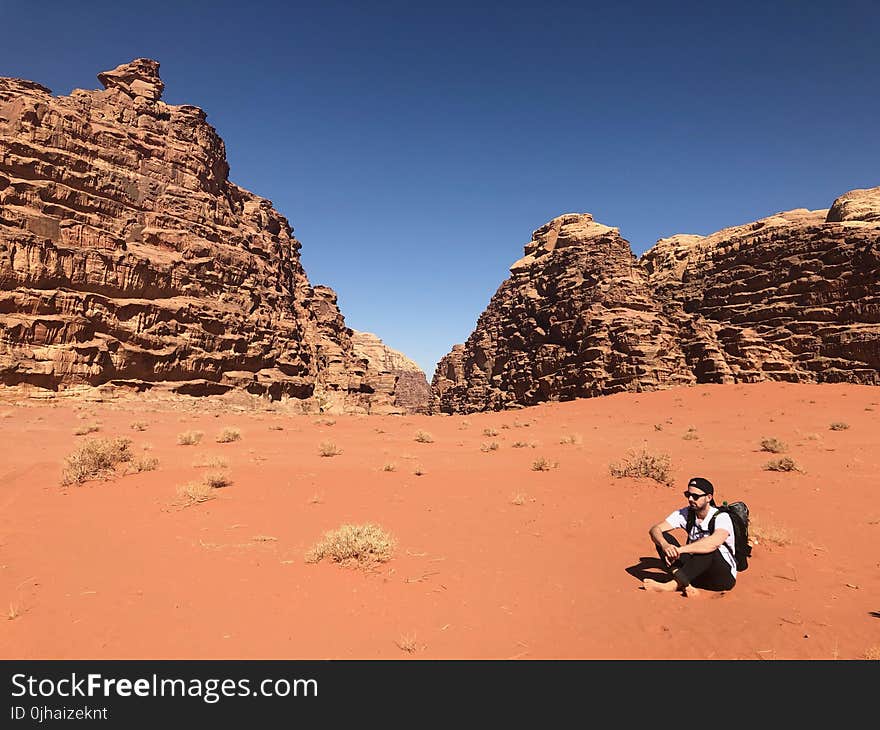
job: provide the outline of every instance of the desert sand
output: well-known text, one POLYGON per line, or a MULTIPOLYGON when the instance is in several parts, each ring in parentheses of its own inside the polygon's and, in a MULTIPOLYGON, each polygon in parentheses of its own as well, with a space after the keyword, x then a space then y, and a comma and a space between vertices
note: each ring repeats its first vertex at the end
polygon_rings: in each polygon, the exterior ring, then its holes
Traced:
POLYGON ((456 416, 367 416, 288 413, 284 404, 255 400, 232 405, 219 399, 120 397, 37 398, 8 388, 0 401, 0 608, 0 658, 228 659, 860 659, 880 656, 880 507, 876 501, 880 391, 867 385, 761 383, 698 386, 546 404, 514 411, 456 416), (752 511, 754 544, 750 567, 732 591, 689 596, 645 592, 640 578, 659 574, 647 529, 686 502, 681 495, 689 476, 711 479, 719 500, 746 500, 752 511), (61 486, 64 459, 88 438, 130 437, 132 451, 159 459, 156 470, 61 486), (303 559, 325 532, 347 523, 377 523, 397 540, 393 557, 366 570, 303 559), (611 475, 609 466, 641 446, 670 456, 673 484, 611 475), (183 506, 177 489, 200 478, 214 459, 224 460, 230 482, 213 500, 183 506), (793 459, 799 470, 783 472, 763 468, 781 456, 793 459), (760 450, 763 438, 777 438, 788 446, 781 455, 760 450), (199 444, 179 445, 177 435, 194 429, 205 434, 199 444), (215 437, 226 428, 239 429, 240 440, 219 444, 215 437), (318 452, 329 441, 342 453, 327 457, 318 452), (75 436, 89 424, 100 430, 75 436), (532 469, 543 458, 551 469, 532 469), (416 441, 419 430, 433 440, 416 441))

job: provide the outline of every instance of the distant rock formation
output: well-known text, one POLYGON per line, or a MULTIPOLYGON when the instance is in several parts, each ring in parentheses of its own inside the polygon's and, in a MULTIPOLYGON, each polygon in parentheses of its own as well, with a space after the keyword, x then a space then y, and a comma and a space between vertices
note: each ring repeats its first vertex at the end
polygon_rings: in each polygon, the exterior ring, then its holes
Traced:
MULTIPOLYGON (((383 410, 389 413, 427 412, 430 396, 430 388, 424 371, 413 361, 400 352, 385 345, 379 337, 372 333, 355 331, 351 338, 354 352, 358 357, 366 360, 370 382, 388 380, 390 386, 382 391, 395 393, 392 401, 384 405, 383 410)), ((375 403, 371 412, 378 413, 380 408, 375 403)))
POLYGON ((396 398, 394 378, 371 380, 366 361, 356 353, 332 289, 311 286, 299 260, 300 247, 287 220, 267 201, 229 182, 224 144, 199 107, 173 106, 160 101, 164 86, 155 60, 138 59, 98 75, 104 91, 75 90, 65 98, 31 81, 0 77, 0 385, 27 383, 56 390, 74 386, 114 383, 140 389, 166 387, 176 392, 201 395, 240 389, 271 398, 320 398, 327 408, 370 413, 373 402, 393 403, 396 398))
POLYGON ((638 261, 617 229, 597 224, 588 213, 559 216, 535 232, 522 258, 511 266, 511 277, 500 286, 465 345, 456 345, 439 363, 432 381, 432 410, 450 413, 492 410, 627 391, 651 390, 695 383, 764 381, 880 383, 880 187, 853 191, 838 198, 828 211, 793 210, 707 236, 679 235, 661 240, 638 261))

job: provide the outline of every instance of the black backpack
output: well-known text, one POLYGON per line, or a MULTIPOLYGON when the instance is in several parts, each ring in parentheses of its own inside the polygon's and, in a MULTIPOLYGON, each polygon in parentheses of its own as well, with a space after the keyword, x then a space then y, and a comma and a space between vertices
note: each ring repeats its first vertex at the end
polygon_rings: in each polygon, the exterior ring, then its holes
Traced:
MULTIPOLYGON (((749 508, 743 501, 737 501, 729 504, 725 501, 717 510, 710 519, 709 526, 709 534, 714 533, 715 525, 715 520, 718 514, 725 512, 730 516, 733 527, 736 549, 734 557, 738 573, 748 568, 748 560, 751 556, 752 549, 749 540, 748 530, 749 526, 749 508)), ((686 531, 690 540, 690 532, 696 521, 696 514, 694 508, 689 508, 686 524, 686 531)))

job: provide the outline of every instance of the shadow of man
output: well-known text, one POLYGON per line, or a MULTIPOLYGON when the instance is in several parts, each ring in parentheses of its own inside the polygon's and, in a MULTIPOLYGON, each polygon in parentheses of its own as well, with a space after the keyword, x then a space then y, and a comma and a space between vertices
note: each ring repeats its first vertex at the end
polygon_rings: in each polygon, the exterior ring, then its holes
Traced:
POLYGON ((638 564, 625 568, 626 572, 636 578, 641 582, 648 578, 664 582, 672 579, 662 560, 657 557, 640 556, 638 564))

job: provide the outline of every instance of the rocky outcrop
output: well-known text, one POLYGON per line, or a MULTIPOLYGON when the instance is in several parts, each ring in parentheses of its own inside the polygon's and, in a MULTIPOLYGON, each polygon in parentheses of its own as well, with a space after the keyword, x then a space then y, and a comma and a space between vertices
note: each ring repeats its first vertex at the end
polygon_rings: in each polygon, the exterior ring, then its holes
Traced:
POLYGON ((693 383, 763 381, 880 383, 880 188, 848 192, 825 211, 793 210, 707 236, 679 235, 661 240, 638 261, 615 229, 598 225, 588 214, 560 216, 537 231, 480 318, 472 335, 440 361, 432 381, 433 409, 445 412, 489 410, 631 390, 655 389, 693 383))
POLYGON ((529 405, 550 400, 562 400, 696 382, 676 341, 677 331, 652 295, 647 278, 618 230, 595 222, 589 214, 568 214, 556 218, 534 232, 523 257, 510 266, 511 276, 496 292, 467 342, 441 360, 433 378, 434 409, 443 412, 466 412, 529 405))
POLYGON ((208 394, 239 388, 272 398, 320 398, 335 409, 369 411, 374 400, 395 400, 392 381, 371 382, 366 361, 355 353, 333 290, 310 285, 299 259, 300 246, 287 220, 267 201, 229 182, 224 144, 199 107, 164 104, 157 61, 141 58, 98 75, 105 90, 78 90, 58 98, 39 84, 18 79, 0 78, 0 384, 28 383, 57 390, 72 386, 124 383, 143 389, 165 384, 181 393, 208 394))
MULTIPOLYGON (((430 388, 424 371, 413 361, 400 352, 389 347, 374 333, 353 331, 352 340, 353 349, 358 357, 366 360, 370 382, 389 379, 389 388, 385 391, 393 393, 393 399, 381 406, 383 412, 390 413, 427 412, 430 398, 430 388)), ((379 412, 380 405, 374 402, 372 412, 379 412)))

